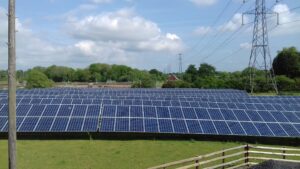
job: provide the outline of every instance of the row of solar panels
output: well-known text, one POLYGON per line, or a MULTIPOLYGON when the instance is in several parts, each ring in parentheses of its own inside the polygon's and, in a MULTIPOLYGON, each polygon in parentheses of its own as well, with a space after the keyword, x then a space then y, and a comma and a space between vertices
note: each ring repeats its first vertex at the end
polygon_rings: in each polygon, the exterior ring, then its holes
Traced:
MULTIPOLYGON (((93 118, 89 117, 81 118, 57 117, 33 117, 27 116, 29 117, 17 117, 17 131, 20 132, 95 132, 98 130, 99 118, 93 118)), ((0 117, 0 131, 3 132, 7 132, 8 128, 8 122, 7 117, 0 117)))
MULTIPOLYGON (((141 98, 137 97, 110 97, 88 98, 90 97, 83 98, 77 97, 79 98, 72 98, 68 96, 62 97, 55 97, 53 98, 45 96, 46 97, 31 97, 21 96, 23 97, 18 96, 17 99, 18 102, 30 103, 32 100, 35 104, 36 103, 42 102, 51 103, 51 100, 62 100, 62 102, 68 102, 72 103, 74 101, 78 102, 83 101, 83 102, 87 100, 97 100, 97 103, 98 102, 102 100, 108 100, 122 102, 127 100, 140 101, 159 101, 163 102, 168 101, 166 102, 177 101, 186 101, 191 102, 195 101, 200 102, 216 102, 221 103, 225 102, 242 103, 273 103, 294 104, 300 104, 300 98, 286 98, 282 99, 278 98, 270 99, 250 98, 246 99, 240 98, 231 98, 233 99, 227 98, 222 99, 220 98, 210 98, 200 97, 190 98, 178 97, 180 98, 172 97, 174 98, 166 97, 145 97, 141 98)), ((7 97, 3 98, 0 97, 0 103, 4 104, 8 101, 7 97)))
MULTIPOLYGON (((104 118, 100 120, 100 127, 98 118, 75 118, 53 117, 17 117, 17 131, 20 132, 98 132, 96 131, 105 132, 134 132, 157 133, 195 134, 224 135, 256 136, 277 137, 300 137, 300 124, 276 123, 243 122, 227 121, 196 120, 169 119, 137 118, 104 118)), ((7 132, 7 118, 0 117, 0 132, 7 132)))
MULTIPOLYGON (((110 106, 103 108, 103 114, 99 124, 99 117, 75 116, 68 116, 66 117, 54 115, 56 116, 31 116, 36 114, 28 114, 25 116, 18 116, 17 121, 17 130, 20 132, 95 132, 99 130, 101 132, 135 132, 158 133, 196 134, 236 135, 261 136, 292 137, 300 137, 300 132, 299 114, 291 113, 287 114, 283 114, 279 112, 255 112, 235 111, 227 110, 216 112, 216 110, 204 109, 200 110, 194 109, 184 109, 180 113, 181 109, 173 110, 168 113, 167 109, 161 108, 149 107, 145 109, 121 107, 114 108, 110 106), (294 120, 298 118, 298 122, 294 120)), ((7 117, 0 117, 0 131, 5 132, 7 131, 7 117)), ((73 112, 76 108, 72 108, 73 112)))
POLYGON ((128 118, 103 118, 101 121, 100 132, 136 132, 159 133, 165 133, 188 134, 197 134, 220 135, 228 135, 251 136, 280 137, 300 137, 300 124, 274 123, 241 122, 225 121, 196 120, 165 119, 152 119, 144 118, 146 119, 128 118))
MULTIPOLYGON (((223 109, 201 108, 192 108, 172 107, 132 106, 103 106, 102 108, 98 105, 18 105, 17 110, 17 116, 20 117, 84 117, 90 117, 94 118, 99 117, 108 117, 112 118, 117 117, 122 118, 126 117, 145 118, 161 118, 184 119, 220 120, 239 121, 271 122, 296 123, 300 123, 300 112, 265 111, 245 110, 223 109)), ((3 105, 5 106, 1 106, 0 113, 0 117, 7 117, 8 105, 3 105)))
MULTIPOLYGON (((18 105, 17 108, 17 116, 20 117, 30 116, 35 117, 45 116, 46 117, 68 117, 72 116, 81 117, 91 117, 95 118, 100 116, 101 107, 98 105, 18 105)), ((5 106, 1 106, 0 112, 0 116, 5 117, 7 117, 8 107, 7 105, 3 105, 5 106)))
MULTIPOLYGON (((265 110, 288 111, 300 111, 300 104, 288 104, 266 103, 230 103, 232 102, 227 103, 219 102, 220 103, 212 102, 197 102, 175 101, 158 101, 126 100, 93 100, 89 99, 85 100, 77 99, 67 99, 63 100, 59 99, 42 99, 44 100, 38 99, 25 99, 21 100, 18 100, 16 104, 21 105, 27 104, 30 105, 72 105, 76 104, 81 105, 107 105, 130 106, 148 106, 171 107, 184 107, 203 108, 226 109, 234 109, 257 110, 265 110)), ((0 102, 0 106, 7 105, 7 102, 0 102)))

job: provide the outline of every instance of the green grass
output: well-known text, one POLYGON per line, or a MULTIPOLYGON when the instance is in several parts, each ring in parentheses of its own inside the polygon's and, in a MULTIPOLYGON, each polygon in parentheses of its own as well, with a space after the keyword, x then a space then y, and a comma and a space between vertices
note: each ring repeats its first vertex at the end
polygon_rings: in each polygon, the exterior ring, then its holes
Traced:
MULTIPOLYGON (((240 145, 243 143, 206 142, 202 141, 157 141, 153 140, 121 141, 111 141, 95 140, 93 141, 18 141, 17 147, 18 149, 18 154, 17 156, 19 169, 103 169, 141 169, 161 164, 212 152, 240 145)), ((2 152, 0 156, 0 169, 7 169, 7 141, 0 140, 0 152, 2 152)))

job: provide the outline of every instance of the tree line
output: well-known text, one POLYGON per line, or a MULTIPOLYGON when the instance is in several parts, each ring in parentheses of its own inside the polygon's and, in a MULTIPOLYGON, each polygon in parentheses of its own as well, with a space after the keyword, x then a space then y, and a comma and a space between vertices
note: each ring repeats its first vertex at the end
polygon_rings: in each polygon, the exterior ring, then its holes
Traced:
MULTIPOLYGON (((91 64, 91 65, 84 69, 74 69, 69 67, 52 65, 48 67, 35 67, 31 69, 25 71, 19 70, 17 72, 17 78, 20 83, 26 81, 27 88, 43 88, 52 87, 55 82, 107 82, 111 81, 120 82, 132 82, 132 87, 144 87, 146 88, 155 87, 155 81, 164 81, 167 75, 155 69, 149 70, 151 71, 134 69, 130 67, 123 65, 111 65, 99 63, 91 64)), ((0 73, 0 80, 3 81, 7 80, 7 72, 3 70, 0 73)))
MULTIPOLYGON (((167 81, 168 74, 162 72, 155 69, 149 71, 136 69, 123 65, 113 65, 98 63, 89 65, 87 68, 81 69, 75 69, 63 66, 35 67, 26 71, 18 70, 17 73, 17 78, 19 82, 26 81, 27 87, 30 88, 42 88, 51 87, 56 82, 106 82, 110 81, 121 82, 132 82, 132 87, 139 88, 151 88, 156 86, 156 82, 161 82, 163 88, 228 88, 246 90, 250 90, 249 81, 249 76, 250 68, 247 68, 241 71, 229 72, 221 71, 217 71, 215 67, 206 63, 203 63, 199 66, 193 65, 189 65, 185 72, 181 74, 175 73, 181 80, 175 81, 167 81)), ((300 91, 300 52, 294 47, 290 48, 285 48, 279 52, 273 61, 273 67, 279 91, 300 91)), ((260 92, 269 92, 273 87, 267 84, 265 78, 265 74, 263 70, 255 70, 257 74, 254 80, 255 82, 255 91, 260 92)), ((7 80, 7 71, 2 70, 0 73, 0 81, 7 80)))
MULTIPOLYGON (((183 77, 181 81, 173 82, 166 82, 162 87, 169 88, 185 88, 189 87, 198 88, 228 88, 244 90, 250 91, 249 79, 250 69, 251 68, 247 68, 241 71, 227 72, 217 71, 216 68, 211 65, 204 63, 197 68, 195 65, 189 65, 187 69, 183 75, 178 75, 183 77)), ((279 91, 300 91, 300 52, 294 47, 289 48, 284 48, 283 50, 279 51, 272 64, 274 71, 277 84, 279 91)), ((272 86, 266 82, 265 73, 263 70, 255 70, 257 74, 254 80, 255 82, 255 91, 260 92, 267 92, 272 90, 272 86)))

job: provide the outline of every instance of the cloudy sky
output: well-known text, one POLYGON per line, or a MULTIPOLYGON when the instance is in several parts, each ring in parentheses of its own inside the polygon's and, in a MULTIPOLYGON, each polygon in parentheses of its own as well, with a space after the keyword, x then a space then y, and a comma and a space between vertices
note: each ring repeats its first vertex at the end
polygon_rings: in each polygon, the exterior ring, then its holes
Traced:
MULTIPOLYGON (((35 66, 61 65, 82 68, 96 62, 115 64, 124 64, 138 68, 145 69, 157 68, 162 71, 178 71, 178 53, 183 53, 183 65, 185 69, 190 64, 198 65, 203 62, 211 63, 219 70, 233 71, 242 69, 246 67, 249 59, 253 16, 244 16, 244 25, 242 25, 242 13, 254 9, 254 0, 249 0, 244 4, 239 0, 25 0, 17 0, 17 67, 22 70, 35 66)), ((268 15, 268 20, 270 48, 273 58, 277 51, 284 47, 295 46, 300 49, 300 2, 295 0, 283 0, 278 4, 274 4, 275 0, 268 0, 268 7, 271 11, 280 13, 280 25, 276 26, 276 15, 268 15)), ((0 4, 0 63, 1 69, 7 68, 7 0, 2 0, 0 4)))

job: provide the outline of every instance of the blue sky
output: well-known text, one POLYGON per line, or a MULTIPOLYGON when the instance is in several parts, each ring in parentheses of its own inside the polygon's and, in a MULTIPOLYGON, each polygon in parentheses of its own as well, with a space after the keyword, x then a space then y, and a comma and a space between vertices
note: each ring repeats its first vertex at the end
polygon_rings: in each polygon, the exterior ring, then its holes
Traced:
MULTIPOLYGON (((248 63, 250 52, 250 45, 252 34, 252 16, 244 16, 246 25, 242 26, 242 13, 253 9, 255 0, 249 0, 244 4, 239 0, 126 0, 17 0, 17 65, 19 69, 25 69, 35 66, 48 66, 53 64, 83 68, 94 62, 114 64, 124 64, 142 69, 156 68, 162 71, 178 71, 178 53, 183 53, 183 63, 184 69, 190 64, 198 65, 204 62, 212 64, 219 70, 233 71, 244 69, 248 63)), ((275 56, 277 51, 284 47, 295 46, 300 50, 300 9, 294 7, 300 7, 300 2, 293 0, 282 0, 276 5, 274 0, 268 0, 268 8, 272 11, 280 13, 280 25, 276 26, 276 15, 268 17, 268 25, 271 30, 269 36, 271 55, 275 56)), ((7 0, 0 2, 0 55, 0 67, 7 68, 7 47, 5 43, 7 39, 7 0)))

